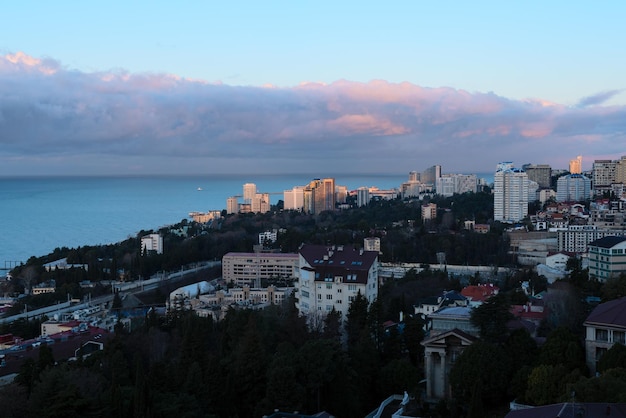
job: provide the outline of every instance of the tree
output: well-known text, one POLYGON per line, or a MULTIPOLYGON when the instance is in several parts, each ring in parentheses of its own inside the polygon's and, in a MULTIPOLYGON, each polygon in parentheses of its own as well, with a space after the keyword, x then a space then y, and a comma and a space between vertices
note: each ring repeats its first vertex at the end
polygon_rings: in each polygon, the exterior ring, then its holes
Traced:
POLYGON ((598 363, 598 371, 603 374, 604 372, 614 368, 626 368, 626 348, 624 345, 617 343, 612 346, 607 352, 603 354, 598 363))
POLYGON ((347 315, 347 320, 346 327, 347 333, 348 347, 354 346, 359 339, 362 332, 367 332, 368 304, 367 300, 359 291, 350 304, 347 315))
POLYGON ((508 298, 505 293, 500 293, 489 298, 482 304, 472 310, 470 320, 473 325, 479 328, 481 337, 485 340, 493 342, 501 340, 506 337, 507 331, 506 323, 514 317, 510 312, 510 306, 508 298))
POLYGON ((486 405, 495 405, 503 401, 507 394, 507 388, 511 378, 512 372, 511 362, 503 348, 495 344, 484 341, 477 341, 463 351, 450 371, 449 380, 454 393, 461 401, 479 404, 478 399, 486 405))
POLYGON ((585 352, 580 341, 575 334, 565 327, 561 327, 551 332, 546 341, 541 348, 539 358, 539 363, 543 365, 563 365, 568 372, 578 369, 583 375, 588 373, 585 361, 585 352))

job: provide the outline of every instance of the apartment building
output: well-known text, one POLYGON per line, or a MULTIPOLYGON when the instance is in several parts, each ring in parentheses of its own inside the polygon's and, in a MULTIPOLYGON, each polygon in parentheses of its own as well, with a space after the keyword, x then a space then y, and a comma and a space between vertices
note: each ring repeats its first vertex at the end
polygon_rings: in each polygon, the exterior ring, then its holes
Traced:
POLYGON ((566 228, 557 231, 557 249, 560 253, 562 251, 581 254, 587 252, 587 248, 588 244, 595 240, 610 236, 619 236, 624 235, 626 231, 622 230, 602 229, 594 225, 571 225, 566 228))
POLYGON ((626 237, 622 236, 608 236, 588 243, 588 255, 589 277, 603 282, 610 278, 616 277, 623 273, 626 273, 626 237))
POLYGON ((159 254, 163 254, 163 237, 159 234, 149 234, 141 238, 141 245, 142 251, 153 251, 159 254))
POLYGON ((297 308, 301 314, 306 316, 310 325, 316 326, 333 308, 342 315, 344 321, 347 317, 350 304, 359 293, 370 303, 374 301, 378 294, 378 252, 360 250, 350 246, 303 245, 299 252, 299 278, 296 285, 297 297, 297 308))
POLYGON ((496 172, 494 176, 494 219, 498 221, 511 223, 518 222, 525 218, 528 214, 528 175, 521 169, 514 168, 512 162, 502 162, 497 165, 496 172))
POLYGON ((225 282, 233 284, 237 286, 249 286, 260 287, 261 281, 265 279, 276 278, 296 279, 298 277, 299 265, 299 255, 294 253, 245 253, 231 252, 224 255, 222 259, 222 276, 225 282))

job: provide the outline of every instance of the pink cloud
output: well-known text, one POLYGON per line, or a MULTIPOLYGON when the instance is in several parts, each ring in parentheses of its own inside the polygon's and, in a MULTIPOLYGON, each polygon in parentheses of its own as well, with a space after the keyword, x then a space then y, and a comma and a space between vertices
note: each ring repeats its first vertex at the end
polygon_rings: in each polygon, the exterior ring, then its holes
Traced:
POLYGON ((429 159, 431 165, 439 160, 471 155, 476 162, 522 159, 532 161, 565 152, 572 155, 598 153, 625 154, 626 107, 598 105, 574 108, 537 99, 515 101, 490 93, 476 93, 444 87, 427 88, 408 83, 390 83, 382 80, 360 83, 343 80, 328 84, 307 82, 291 88, 265 87, 236 87, 182 78, 172 74, 136 74, 120 71, 89 73, 67 70, 54 60, 33 58, 23 53, 0 56, 0 159, 29 153, 86 155, 97 153, 125 157, 130 155, 177 156, 217 156, 224 158, 253 159, 275 157, 291 158, 305 153, 311 159, 335 158, 342 161, 358 158, 411 160, 415 158, 429 159), (480 155, 474 155, 478 146, 482 148, 480 155), (324 147, 311 147, 322 142, 324 147))

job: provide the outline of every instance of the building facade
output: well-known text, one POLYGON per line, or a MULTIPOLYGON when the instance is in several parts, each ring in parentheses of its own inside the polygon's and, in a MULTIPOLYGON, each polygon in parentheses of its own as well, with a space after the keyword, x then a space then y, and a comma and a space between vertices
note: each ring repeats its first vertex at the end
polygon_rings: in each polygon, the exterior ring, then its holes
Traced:
POLYGON ((591 179, 588 178, 581 174, 572 174, 560 177, 557 179, 557 193, 556 198, 558 202, 575 202, 587 200, 591 198, 591 179))
POLYGON ((422 221, 431 220, 433 220, 437 218, 437 205, 433 203, 428 203, 430 204, 422 205, 421 208, 421 213, 422 221))
POLYGON ((248 286, 261 287, 261 281, 265 279, 276 278, 297 279, 299 270, 298 265, 299 258, 298 254, 292 253, 243 253, 231 252, 224 255, 222 259, 222 276, 225 282, 241 286, 248 286))
POLYGON ((142 251, 153 251, 159 254, 163 254, 163 237, 159 234, 149 234, 141 238, 141 243, 142 251))
POLYGON ((605 237, 612 236, 617 236, 624 235, 625 231, 606 229, 601 229, 593 225, 571 225, 564 229, 557 230, 557 250, 562 251, 581 254, 587 252, 587 248, 588 244, 595 240, 605 237))
POLYGON ((570 160, 569 165, 569 170, 570 174, 581 174, 582 172, 582 156, 578 156, 574 159, 570 160))
POLYGON ((551 184, 551 178, 552 170, 550 165, 544 164, 526 164, 522 166, 523 171, 527 173, 528 179, 537 183, 540 188, 550 188, 551 184))
POLYGON ((588 243, 588 255, 589 277, 603 282, 608 279, 616 277, 623 273, 626 273, 626 237, 622 236, 608 236, 588 243))
POLYGON ((599 305, 594 309, 584 322, 586 332, 585 343, 586 362, 592 375, 596 374, 598 362, 602 355, 616 343, 626 345, 626 297, 622 297, 599 305))
POLYGON ((610 191, 611 186, 615 181, 617 162, 610 160, 595 160, 593 164, 592 186, 593 186, 594 195, 598 196, 607 191, 610 191))
POLYGON ((301 315, 306 316, 310 325, 315 326, 319 325, 325 316, 333 310, 340 313, 343 321, 347 319, 348 310, 352 301, 360 294, 371 304, 378 296, 378 252, 359 250, 350 246, 302 245, 299 254, 299 278, 296 285, 297 299, 296 305, 301 315))
POLYGON ((498 164, 494 178, 494 219, 498 221, 511 223, 518 222, 528 216, 528 176, 524 171, 513 167, 512 162, 504 162, 498 164))
POLYGON ((283 194, 284 210, 296 210, 301 211, 304 207, 304 186, 296 186, 289 190, 285 190, 283 194))

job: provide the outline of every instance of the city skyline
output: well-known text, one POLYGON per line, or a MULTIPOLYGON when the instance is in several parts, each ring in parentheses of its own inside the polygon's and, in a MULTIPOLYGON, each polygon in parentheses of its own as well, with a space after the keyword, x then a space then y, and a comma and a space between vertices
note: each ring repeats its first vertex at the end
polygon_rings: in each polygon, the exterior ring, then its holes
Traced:
POLYGON ((456 173, 491 172, 499 161, 540 164, 567 169, 571 159, 583 155, 583 170, 589 170, 595 159, 617 160, 625 153, 626 97, 622 77, 626 64, 615 30, 619 25, 621 2, 605 8, 567 3, 508 5, 487 2, 447 5, 400 3, 393 9, 361 2, 272 5, 188 3, 175 8, 164 2, 138 2, 128 5, 113 1, 103 7, 89 4, 79 9, 63 4, 45 4, 28 1, 8 4, 0 51, 0 176, 61 174, 68 175, 240 173, 280 173, 306 170, 337 173, 403 173, 438 164, 456 173))

